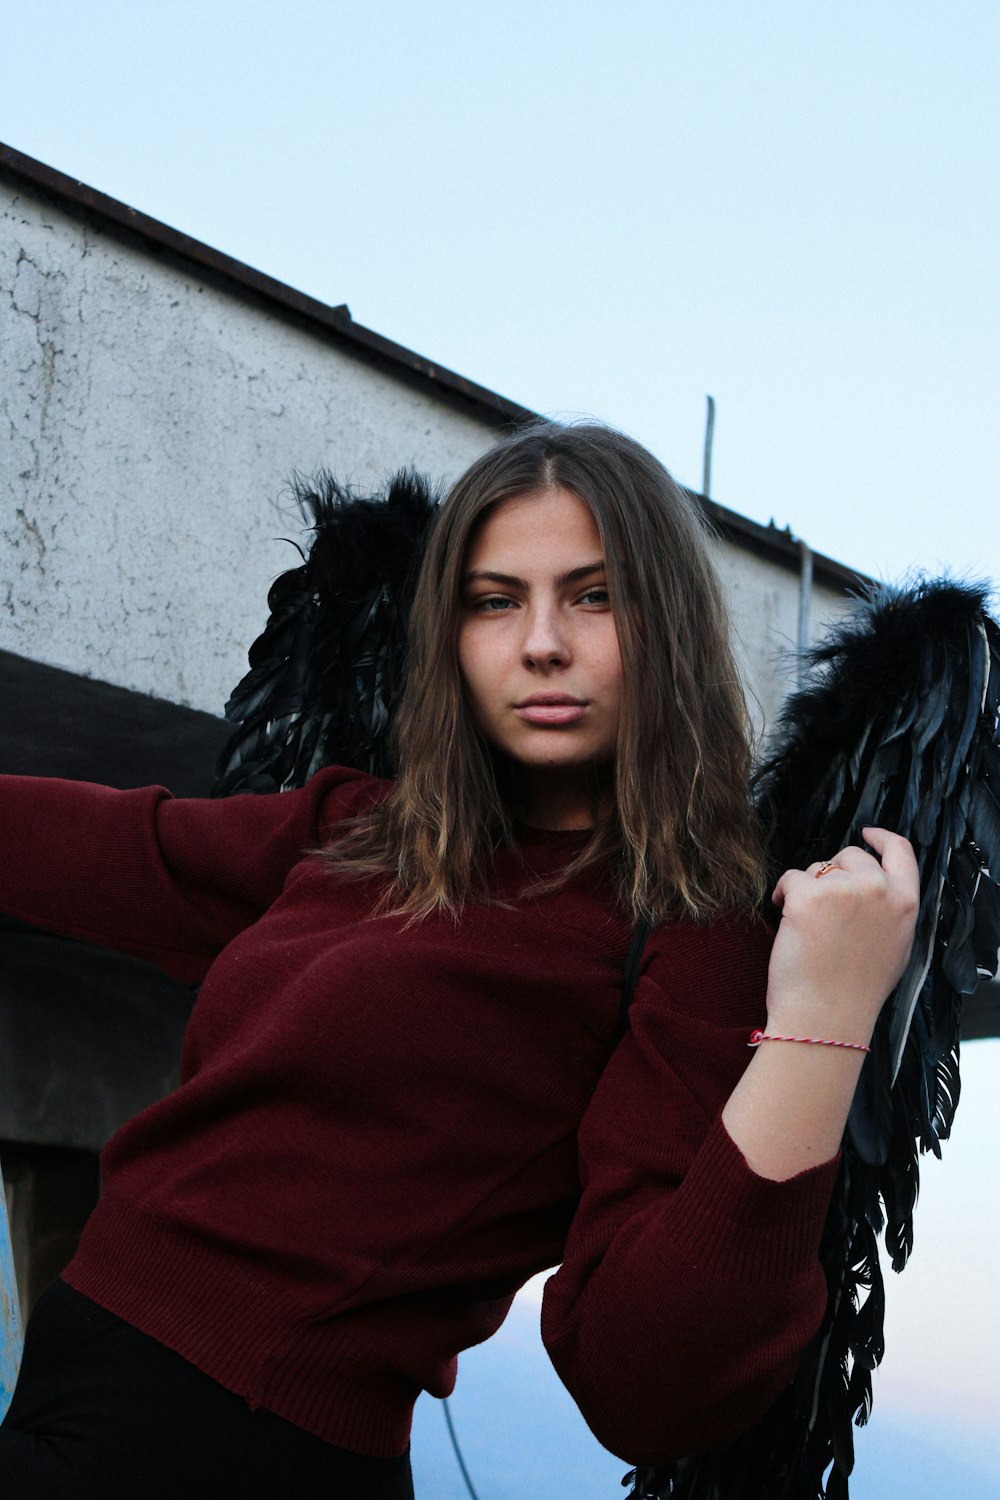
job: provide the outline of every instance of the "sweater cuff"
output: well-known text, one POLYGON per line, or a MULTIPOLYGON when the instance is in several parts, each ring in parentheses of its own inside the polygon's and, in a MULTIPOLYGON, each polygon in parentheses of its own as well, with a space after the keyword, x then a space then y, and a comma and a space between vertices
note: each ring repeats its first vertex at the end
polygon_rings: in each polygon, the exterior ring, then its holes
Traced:
POLYGON ((676 1206, 687 1200, 699 1203, 699 1212, 679 1216, 688 1227, 684 1247, 692 1260, 708 1271, 724 1276, 737 1270, 751 1279, 777 1281, 803 1274, 814 1268, 827 1212, 842 1155, 780 1182, 756 1175, 718 1116, 714 1121, 678 1192, 676 1206))

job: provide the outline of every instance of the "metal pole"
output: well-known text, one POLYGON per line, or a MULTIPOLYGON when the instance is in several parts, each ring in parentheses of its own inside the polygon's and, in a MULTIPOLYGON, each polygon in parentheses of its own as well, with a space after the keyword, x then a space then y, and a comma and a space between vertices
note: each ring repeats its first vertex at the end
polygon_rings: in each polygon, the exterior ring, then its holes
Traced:
POLYGON ((797 673, 799 685, 803 682, 806 670, 806 653, 810 645, 811 633, 811 604, 813 585, 813 554, 806 542, 799 539, 800 563, 799 588, 799 604, 797 638, 797 673))
POLYGON ((702 493, 706 498, 710 498, 712 446, 714 434, 715 408, 714 398, 710 395, 706 396, 707 403, 707 410, 703 465, 703 484, 702 493))

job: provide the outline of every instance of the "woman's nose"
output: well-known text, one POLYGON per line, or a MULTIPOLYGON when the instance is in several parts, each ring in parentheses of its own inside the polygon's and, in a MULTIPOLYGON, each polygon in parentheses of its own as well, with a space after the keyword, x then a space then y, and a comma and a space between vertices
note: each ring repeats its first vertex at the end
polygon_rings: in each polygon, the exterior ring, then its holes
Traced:
POLYGON ((568 640, 557 610, 551 607, 538 607, 527 612, 525 634, 522 643, 522 654, 526 663, 536 667, 563 664, 568 661, 570 653, 568 640))

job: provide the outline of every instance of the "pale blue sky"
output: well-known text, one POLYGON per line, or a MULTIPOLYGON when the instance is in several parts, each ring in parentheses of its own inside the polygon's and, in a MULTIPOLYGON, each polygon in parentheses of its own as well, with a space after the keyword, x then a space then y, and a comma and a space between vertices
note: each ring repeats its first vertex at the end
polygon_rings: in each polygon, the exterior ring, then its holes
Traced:
MULTIPOLYGON (((996 247, 1000 239, 996 146, 1000 125, 1000 7, 992 0, 842 0, 836 7, 807 0, 659 0, 511 0, 499 9, 456 0, 266 4, 259 0, 176 0, 161 8, 117 0, 0 0, 0 138, 326 301, 348 301, 357 320, 533 408, 596 414, 634 431, 688 483, 699 485, 706 392, 718 401, 712 493, 731 508, 793 528, 817 548, 868 571, 894 576, 911 566, 1000 573, 994 498, 1000 384, 996 247)), ((281 473, 297 456, 275 456, 281 473)))
MULTIPOLYGON (((0 139, 325 301, 348 303, 358 321, 540 412, 594 414, 635 432, 687 483, 700 487, 706 392, 718 400, 712 495, 736 511, 791 527, 816 548, 864 570, 891 577, 915 566, 1000 575, 997 529, 998 323, 1000 5, 994 0, 840 0, 730 0, 599 4, 589 0, 508 0, 501 8, 454 0, 266 4, 259 0, 178 0, 156 7, 129 0, 0 0, 0 139)), ((980 1457, 1000 1446, 997 1167, 999 1042, 969 1047, 968 1090, 945 1167, 930 1163, 913 1267, 890 1290, 890 1341, 871 1440, 923 1455, 907 1475, 906 1500, 936 1500, 943 1490, 930 1450, 980 1457)), ((891 1479, 867 1479, 856 1500, 896 1500, 891 1479)), ((300 455, 275 453, 275 490, 300 455)), ((507 1500, 486 1472, 481 1500, 507 1500)))

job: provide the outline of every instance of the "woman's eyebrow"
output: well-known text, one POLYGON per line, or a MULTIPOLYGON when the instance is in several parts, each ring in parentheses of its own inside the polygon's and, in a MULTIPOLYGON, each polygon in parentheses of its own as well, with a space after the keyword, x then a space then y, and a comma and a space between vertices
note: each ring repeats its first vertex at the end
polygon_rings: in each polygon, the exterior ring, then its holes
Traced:
MULTIPOLYGON (((526 580, 514 576, 491 570, 472 570, 463 575, 461 582, 463 587, 479 581, 487 581, 514 588, 527 589, 529 586, 526 580)), ((606 566, 604 559, 593 563, 582 565, 558 576, 555 580, 556 587, 560 588, 577 582, 596 573, 604 573, 606 566)))

